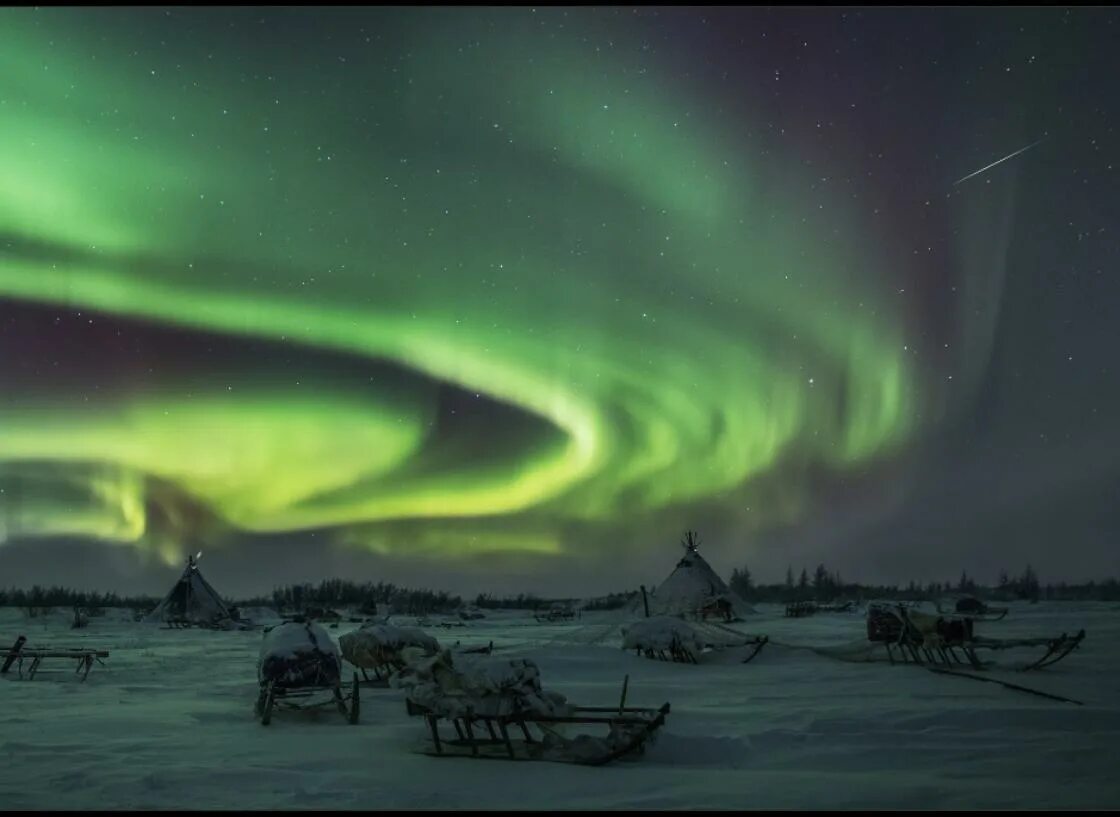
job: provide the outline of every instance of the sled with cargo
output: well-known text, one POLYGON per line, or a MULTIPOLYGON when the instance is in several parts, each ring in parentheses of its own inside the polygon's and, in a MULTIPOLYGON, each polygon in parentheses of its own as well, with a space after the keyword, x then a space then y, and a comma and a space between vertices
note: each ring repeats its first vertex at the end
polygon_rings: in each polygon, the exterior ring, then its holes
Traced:
POLYGON ((687 621, 673 616, 657 616, 638 620, 623 628, 623 650, 633 649, 637 655, 656 660, 693 664, 700 664, 714 654, 734 650, 745 650, 740 663, 747 663, 754 659, 769 641, 767 636, 749 635, 719 624, 687 621))
POLYGON ((815 603, 808 601, 799 601, 797 602, 792 602, 786 605, 785 614, 786 617, 798 618, 813 615, 818 611, 818 607, 815 603))
POLYGON ((542 689, 538 669, 532 661, 454 657, 446 650, 436 656, 421 658, 392 679, 395 687, 407 689, 406 708, 408 715, 425 719, 431 739, 431 747, 421 753, 435 757, 560 762, 596 766, 643 753, 657 735, 671 708, 667 702, 658 708, 626 706, 627 676, 618 706, 591 707, 574 705, 560 694, 542 689), (454 736, 440 730, 449 723, 454 736))
POLYGON ((575 620, 577 616, 576 611, 569 606, 560 604, 555 604, 546 613, 535 613, 534 618, 539 623, 552 623, 575 620))
POLYGON ((885 645, 889 662, 948 667, 961 666, 983 669, 990 663, 980 660, 978 650, 1001 651, 1030 647, 1041 652, 1034 660, 1019 668, 1022 672, 1054 665, 1077 649, 1085 637, 1084 628, 1074 635, 1064 633, 1056 637, 992 639, 975 635, 972 618, 931 615, 905 606, 886 603, 874 603, 868 606, 867 623, 868 641, 885 645))
POLYGON ((262 725, 269 725, 275 710, 311 710, 333 705, 351 725, 359 721, 360 703, 358 675, 354 672, 349 691, 344 693, 341 682, 341 655, 324 628, 312 621, 291 621, 265 631, 258 664, 259 693, 254 710, 262 725))

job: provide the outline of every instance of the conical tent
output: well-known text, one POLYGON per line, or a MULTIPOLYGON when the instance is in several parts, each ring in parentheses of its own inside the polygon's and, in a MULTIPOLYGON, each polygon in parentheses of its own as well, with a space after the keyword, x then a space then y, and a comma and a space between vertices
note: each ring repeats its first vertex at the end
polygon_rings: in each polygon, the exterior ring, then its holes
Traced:
POLYGON ((229 611, 216 592, 203 577, 194 558, 189 556, 184 572, 165 598, 145 620, 150 622, 171 621, 186 621, 199 624, 213 624, 232 619, 229 611))
MULTIPOLYGON (((648 596, 649 616, 669 615, 695 619, 710 618, 717 619, 726 617, 740 618, 757 613, 748 603, 729 588, 714 570, 698 552, 698 541, 693 533, 689 531, 683 543, 685 553, 670 576, 648 596)), ((639 597, 631 611, 644 616, 643 600, 639 597)))

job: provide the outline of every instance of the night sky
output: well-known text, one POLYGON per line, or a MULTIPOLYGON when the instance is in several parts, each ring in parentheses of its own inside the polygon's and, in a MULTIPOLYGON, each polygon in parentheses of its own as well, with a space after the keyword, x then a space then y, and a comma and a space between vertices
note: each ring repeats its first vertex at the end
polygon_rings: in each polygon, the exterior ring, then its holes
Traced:
POLYGON ((746 563, 763 582, 821 561, 861 581, 954 581, 965 568, 981 582, 1032 563, 1043 580, 1086 580, 1120 572, 1120 366, 1119 15, 1115 9, 53 9, 0 10, 0 586, 43 583, 161 594, 184 554, 201 550, 208 577, 222 593, 267 592, 275 583, 338 576, 476 592, 599 593, 662 580, 672 568, 683 528, 699 529, 705 554, 723 574, 746 563), (1031 144, 1031 148, 955 185, 957 181, 1031 144))

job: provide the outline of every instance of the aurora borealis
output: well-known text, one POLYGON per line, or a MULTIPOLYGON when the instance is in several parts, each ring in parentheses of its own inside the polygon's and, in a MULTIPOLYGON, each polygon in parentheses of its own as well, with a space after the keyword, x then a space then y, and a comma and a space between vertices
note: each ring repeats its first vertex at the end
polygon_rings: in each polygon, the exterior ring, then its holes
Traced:
MULTIPOLYGON (((1094 28, 1088 19, 1053 34, 1044 9, 1003 19, 998 46, 975 47, 972 29, 995 13, 911 11, 525 9, 11 9, 0 12, 0 478, 5 496, 0 568, 45 559, 64 539, 173 563, 201 542, 226 553, 339 550, 386 565, 516 564, 520 575, 574 582, 627 554, 671 549, 682 524, 713 525, 718 559, 785 565, 789 541, 803 554, 850 553, 863 532, 888 527, 895 557, 920 546, 903 533, 946 482, 928 477, 983 469, 953 452, 1024 452, 1002 420, 976 421, 1023 398, 993 370, 1018 365, 1032 307, 1013 300, 1008 277, 1025 274, 1012 240, 1039 230, 1039 181, 1077 126, 1053 98, 1082 68, 1052 68, 1068 44, 1094 28), (1047 131, 1048 144, 950 192, 949 183, 1047 131), (1033 76, 975 75, 976 56, 1033 76), (1007 115, 979 114, 999 94, 1007 115)), ((1060 455, 1097 449, 1095 416, 1060 455)), ((1115 385, 1104 396, 1083 378, 1080 405, 1115 406, 1115 385)), ((1115 237, 1082 227, 1115 271, 1115 237)), ((1104 158, 1075 140, 1081 172, 1104 158)), ((621 586, 638 574, 618 568, 599 584, 621 586)), ((961 544, 943 574, 956 575, 969 549, 961 544)), ((1116 479, 1115 466, 1096 465, 1097 479, 1116 479)), ((1033 316, 1036 330, 1069 315, 1033 316)), ((1021 561, 1012 543, 998 557, 1021 561)))

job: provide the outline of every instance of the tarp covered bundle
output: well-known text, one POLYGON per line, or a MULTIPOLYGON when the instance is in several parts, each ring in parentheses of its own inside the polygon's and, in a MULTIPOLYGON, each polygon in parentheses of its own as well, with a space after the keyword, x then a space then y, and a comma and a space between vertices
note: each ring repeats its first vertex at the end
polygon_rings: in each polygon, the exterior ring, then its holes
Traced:
POLYGON ((898 642, 902 637, 906 625, 904 618, 908 620, 910 625, 925 643, 958 643, 973 640, 973 624, 970 618, 948 617, 926 613, 918 610, 897 606, 892 607, 882 603, 876 603, 868 606, 867 621, 868 640, 874 642, 898 642))
POLYGON ((933 641, 938 640, 948 643, 957 643, 973 639, 973 634, 972 620, 967 618, 950 618, 923 613, 919 611, 911 611, 906 614, 911 622, 921 634, 925 641, 933 641))
POLYGON ((668 616, 658 616, 647 619, 641 619, 623 628, 623 649, 655 650, 669 650, 686 649, 695 653, 701 652, 705 645, 698 631, 689 623, 679 618, 668 616))
POLYGON ((438 641, 417 628, 402 627, 386 624, 368 624, 355 631, 342 635, 339 640, 343 657, 353 665, 365 669, 376 669, 386 666, 401 667, 405 664, 400 656, 402 648, 418 648, 428 655, 437 653, 440 649, 438 641))
POLYGON ((280 687, 329 686, 339 683, 341 668, 341 657, 338 649, 325 629, 316 623, 308 622, 287 622, 273 628, 265 633, 259 656, 258 675, 261 684, 271 682, 280 687))
POLYGON ((525 713, 549 717, 567 717, 573 712, 572 707, 562 695, 542 689, 539 670, 534 662, 522 659, 459 656, 453 659, 449 651, 443 651, 433 656, 423 656, 415 649, 407 649, 403 652, 408 665, 390 679, 390 686, 406 690, 409 700, 440 715, 452 718, 473 715, 498 716, 525 713))
POLYGON ((955 612, 963 614, 980 614, 986 612, 986 605, 981 601, 974 597, 964 597, 957 600, 955 606, 955 612))
POLYGON ((187 622, 203 625, 236 627, 228 609, 216 592, 203 577, 194 558, 190 557, 183 573, 166 597, 145 620, 149 622, 187 622))

